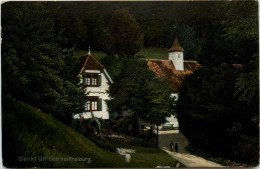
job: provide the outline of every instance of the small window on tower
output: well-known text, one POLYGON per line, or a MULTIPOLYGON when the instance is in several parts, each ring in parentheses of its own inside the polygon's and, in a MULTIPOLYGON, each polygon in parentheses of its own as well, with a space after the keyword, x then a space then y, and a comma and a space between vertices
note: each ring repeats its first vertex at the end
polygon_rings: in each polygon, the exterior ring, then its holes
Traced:
POLYGON ((179 53, 178 56, 179 59, 181 57, 179 53))

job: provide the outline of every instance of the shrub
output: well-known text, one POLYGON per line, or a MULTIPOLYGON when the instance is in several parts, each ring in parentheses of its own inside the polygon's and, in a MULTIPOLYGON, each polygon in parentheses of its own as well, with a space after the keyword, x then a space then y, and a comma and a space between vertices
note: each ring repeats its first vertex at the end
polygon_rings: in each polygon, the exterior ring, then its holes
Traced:
POLYGON ((259 139, 255 137, 242 135, 241 137, 240 135, 240 141, 233 147, 234 153, 235 158, 239 160, 240 162, 247 163, 254 165, 257 165, 257 163, 259 156, 259 139))
POLYGON ((114 144, 109 143, 109 142, 104 139, 103 139, 100 137, 92 136, 87 138, 96 144, 96 145, 100 147, 109 151, 114 152, 115 150, 118 146, 117 146, 114 144))

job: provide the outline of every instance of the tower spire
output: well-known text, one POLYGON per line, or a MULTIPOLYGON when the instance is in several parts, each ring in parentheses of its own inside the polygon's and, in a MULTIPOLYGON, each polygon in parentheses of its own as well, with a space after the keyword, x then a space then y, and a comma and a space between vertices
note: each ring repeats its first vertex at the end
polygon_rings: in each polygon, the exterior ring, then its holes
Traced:
POLYGON ((183 54, 184 50, 180 45, 177 36, 174 40, 174 41, 171 48, 168 50, 169 54, 169 61, 170 59, 173 63, 176 70, 180 70, 183 71, 184 69, 184 58, 183 54))
POLYGON ((170 52, 179 51, 183 52, 184 50, 180 45, 177 37, 175 37, 174 41, 171 48, 167 51, 170 52))
POLYGON ((88 54, 91 54, 90 49, 90 45, 89 48, 88 54))

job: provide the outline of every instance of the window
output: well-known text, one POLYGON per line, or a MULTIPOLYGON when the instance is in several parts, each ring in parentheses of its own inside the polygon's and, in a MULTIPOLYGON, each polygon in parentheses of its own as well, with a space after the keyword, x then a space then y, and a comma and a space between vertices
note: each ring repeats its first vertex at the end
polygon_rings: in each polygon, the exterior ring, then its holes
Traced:
POLYGON ((96 74, 86 73, 88 74, 83 74, 83 83, 87 85, 88 86, 100 86, 101 84, 101 76, 97 74, 96 74))
POLYGON ((102 109, 102 102, 100 98, 98 97, 92 96, 94 97, 87 97, 87 100, 85 106, 85 111, 101 111, 102 109))
POLYGON ((90 75, 86 75, 86 85, 90 86, 91 84, 91 76, 90 75))
POLYGON ((91 104, 92 111, 93 110, 97 110, 97 102, 98 102, 97 98, 93 98, 91 104))
POLYGON ((85 105, 85 110, 91 110, 90 107, 90 99, 87 99, 87 101, 85 105))
POLYGON ((92 78, 92 85, 96 86, 97 85, 98 77, 97 75, 93 75, 92 78))
POLYGON ((179 53, 178 56, 179 59, 181 57, 179 53))

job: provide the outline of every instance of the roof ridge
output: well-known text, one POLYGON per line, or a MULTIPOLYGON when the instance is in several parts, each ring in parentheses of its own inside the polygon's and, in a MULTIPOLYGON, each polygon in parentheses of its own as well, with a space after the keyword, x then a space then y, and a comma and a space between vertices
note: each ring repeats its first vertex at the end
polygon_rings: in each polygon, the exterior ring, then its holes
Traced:
POLYGON ((184 62, 197 62, 199 61, 191 60, 184 60, 184 62))
POLYGON ((86 56, 88 58, 86 58, 84 63, 80 71, 80 73, 84 70, 84 66, 85 67, 87 62, 89 58, 88 56, 90 55, 88 54, 81 56, 82 57, 86 56))
POLYGON ((87 63, 90 57, 91 57, 95 60, 93 61, 96 61, 101 68, 104 69, 104 66, 91 54, 87 54, 85 55, 79 56, 82 57, 86 56, 86 58, 82 67, 80 71, 80 73, 83 71, 86 66, 87 63))
POLYGON ((147 58, 144 60, 158 60, 165 61, 169 61, 171 60, 165 59, 151 59, 147 58))
POLYGON ((105 67, 93 56, 91 55, 93 54, 88 54, 96 61, 97 61, 98 64, 103 68, 105 67))

